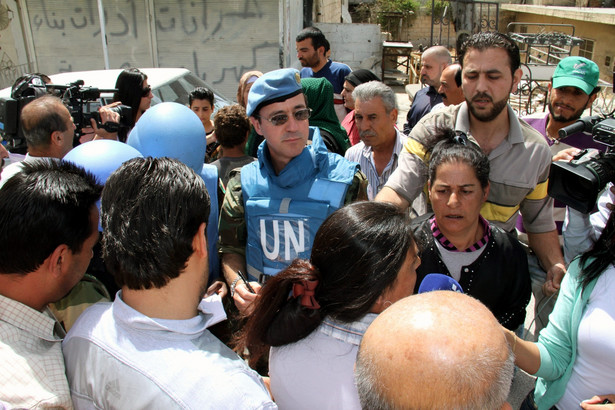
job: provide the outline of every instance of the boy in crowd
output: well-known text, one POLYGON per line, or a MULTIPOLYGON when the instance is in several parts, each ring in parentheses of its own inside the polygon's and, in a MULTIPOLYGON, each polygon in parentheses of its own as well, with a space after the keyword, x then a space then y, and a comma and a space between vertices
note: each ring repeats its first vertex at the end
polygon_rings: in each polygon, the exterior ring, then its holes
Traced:
MULTIPOLYGON (((244 150, 250 130, 250 124, 244 108, 238 104, 221 108, 216 114, 214 118, 214 124, 216 131, 216 137, 222 148, 222 152, 219 159, 211 163, 217 167, 222 189, 226 187, 232 170, 243 166, 255 160, 255 158, 245 154, 244 150)), ((218 197, 223 199, 224 195, 218 197)))
POLYGON ((205 162, 209 163, 216 159, 216 149, 218 148, 219 144, 214 133, 215 129, 211 116, 214 110, 214 92, 205 87, 197 87, 189 94, 189 107, 199 118, 203 124, 207 138, 207 148, 205 162))

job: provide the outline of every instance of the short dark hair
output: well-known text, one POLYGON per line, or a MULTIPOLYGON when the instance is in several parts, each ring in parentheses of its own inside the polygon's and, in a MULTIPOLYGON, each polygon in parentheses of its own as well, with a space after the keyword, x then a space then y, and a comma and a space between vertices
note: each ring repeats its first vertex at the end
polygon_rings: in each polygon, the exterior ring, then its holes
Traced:
POLYGON ((214 107, 214 95, 213 91, 208 88, 204 87, 196 87, 189 95, 189 106, 191 106, 194 100, 205 100, 209 101, 212 108, 214 107))
POLYGON ((339 321, 350 323, 367 314, 381 295, 395 283, 402 265, 415 242, 413 237, 408 214, 392 204, 381 202, 356 202, 337 210, 325 220, 316 233, 309 261, 297 259, 289 266, 268 281, 255 305, 255 309, 238 340, 239 348, 249 347, 251 362, 267 351, 268 346, 279 346, 294 342, 308 336, 328 316, 339 321), (296 298, 287 298, 294 283, 317 278, 319 282, 314 296, 321 308, 315 310, 304 308, 296 298))
POLYGON ((315 50, 323 46, 325 53, 329 51, 330 45, 324 34, 323 34, 321 30, 315 27, 307 27, 302 30, 296 37, 296 42, 300 42, 305 40, 309 38, 312 40, 312 44, 315 50))
POLYGON ((34 100, 25 106, 22 111, 20 120, 24 136, 29 147, 47 147, 51 142, 51 134, 56 131, 65 132, 67 129, 66 121, 61 114, 61 107, 65 106, 57 96, 45 95, 34 100))
POLYGON ((69 162, 46 158, 30 160, 21 164, 21 171, 9 178, 0 190, 0 267, 0 273, 15 273, 26 274, 36 270, 59 245, 66 244, 73 253, 80 252, 84 242, 92 234, 91 211, 100 197, 102 186, 97 183, 94 176, 80 167, 69 162))
POLYGON ((164 287, 171 279, 178 277, 188 259, 193 253, 193 239, 202 223, 207 223, 210 210, 210 199, 203 179, 186 165, 174 158, 135 158, 126 162, 110 176, 105 185, 102 198, 103 256, 108 270, 112 273, 118 286, 138 290, 164 287))
POLYGON ((428 169, 429 182, 432 184, 436 177, 438 167, 443 164, 453 162, 461 162, 466 164, 472 168, 483 189, 487 187, 489 183, 490 163, 487 155, 483 152, 479 146, 468 140, 465 134, 459 137, 454 130, 449 128, 437 128, 435 134, 426 146, 426 152, 430 154, 428 169))
POLYGON ((246 142, 247 134, 250 130, 250 123, 245 110, 242 106, 235 104, 236 105, 226 106, 218 110, 214 117, 214 125, 216 138, 222 147, 231 148, 246 142))
POLYGON ((520 66, 520 57, 519 48, 515 42, 511 38, 504 34, 497 32, 480 32, 469 37, 462 45, 459 52, 459 63, 463 68, 464 62, 464 58, 469 49, 475 49, 481 51, 492 48, 500 48, 505 50, 508 54, 510 67, 513 74, 520 66))

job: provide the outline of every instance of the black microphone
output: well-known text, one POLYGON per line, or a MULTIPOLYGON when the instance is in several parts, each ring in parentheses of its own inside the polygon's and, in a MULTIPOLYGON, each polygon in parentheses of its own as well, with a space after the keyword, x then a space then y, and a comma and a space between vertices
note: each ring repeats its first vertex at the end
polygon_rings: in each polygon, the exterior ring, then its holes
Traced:
POLYGON ((591 132, 593 127, 602 117, 595 115, 581 118, 572 124, 568 126, 562 128, 558 131, 558 135, 562 140, 572 134, 579 132, 591 132))

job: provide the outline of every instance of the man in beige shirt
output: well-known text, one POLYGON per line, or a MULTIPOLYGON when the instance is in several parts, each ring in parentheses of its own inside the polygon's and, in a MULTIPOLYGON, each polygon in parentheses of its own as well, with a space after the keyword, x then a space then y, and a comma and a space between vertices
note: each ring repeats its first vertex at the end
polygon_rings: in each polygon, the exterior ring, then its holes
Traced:
POLYGON ((51 159, 38 159, 24 164, 20 171, 7 181, 0 192, 0 304, 0 403, 17 408, 73 408, 66 376, 61 347, 64 331, 49 310, 48 304, 62 299, 83 276, 92 256, 92 250, 98 239, 98 211, 96 205, 102 190, 92 175, 69 163, 61 163, 51 159))

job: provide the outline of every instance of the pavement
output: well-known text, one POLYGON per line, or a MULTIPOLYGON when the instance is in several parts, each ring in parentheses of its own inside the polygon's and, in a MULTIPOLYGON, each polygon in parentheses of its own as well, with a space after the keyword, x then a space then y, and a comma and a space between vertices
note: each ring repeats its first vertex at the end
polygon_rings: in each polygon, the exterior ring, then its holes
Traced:
MULTIPOLYGON (((513 409, 519 409, 522 402, 530 390, 534 389, 535 378, 520 369, 516 368, 508 399, 513 409)), ((410 92, 415 92, 421 87, 417 84, 413 84, 406 86, 400 84, 398 85, 391 85, 396 94, 396 98, 398 107, 398 116, 397 125, 399 129, 403 129, 403 126, 406 121, 406 116, 411 104, 409 96, 405 88, 410 92)), ((534 340, 534 327, 533 323, 534 315, 534 298, 533 295, 527 308, 526 321, 524 326, 525 330, 525 340, 534 340)))

